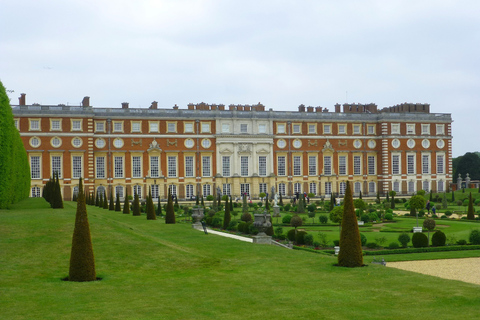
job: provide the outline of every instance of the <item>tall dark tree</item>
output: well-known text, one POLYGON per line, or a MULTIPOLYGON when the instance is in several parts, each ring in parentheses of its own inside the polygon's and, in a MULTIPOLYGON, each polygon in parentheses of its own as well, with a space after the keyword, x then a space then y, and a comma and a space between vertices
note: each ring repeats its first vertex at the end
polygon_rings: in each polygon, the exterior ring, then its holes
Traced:
POLYGON ((393 209, 395 209, 395 200, 394 198, 396 194, 396 192, 392 190, 393 191, 389 191, 391 192, 389 193, 391 197, 391 204, 390 208, 393 209))
POLYGON ((126 191, 124 200, 123 213, 126 214, 130 214, 130 206, 128 198, 128 188, 126 188, 126 191))
POLYGON ((362 199, 362 193, 360 189, 359 195, 359 199, 362 199))
POLYGON ((109 207, 109 211, 114 211, 115 209, 115 205, 113 197, 113 192, 110 188, 110 196, 109 207))
POLYGON ((197 194, 195 197, 195 202, 198 207, 199 204, 199 198, 197 194))
POLYGON ((139 197, 137 193, 134 194, 133 207, 132 205, 133 216, 140 216, 141 214, 139 197))
POLYGON ((455 201, 455 194, 453 188, 452 189, 452 203, 456 202, 455 201))
MULTIPOLYGON (((156 215, 158 216, 162 216, 162 210, 160 196, 159 194, 157 204, 157 208, 156 215)), ((198 201, 198 198, 197 199, 198 201)))
POLYGON ((230 207, 228 199, 228 195, 227 198, 225 200, 225 210, 223 222, 223 229, 227 229, 229 226, 231 220, 230 207))
POLYGON ((232 196, 230 196, 230 211, 233 212, 234 206, 233 208, 232 196))
POLYGON ((462 156, 453 159, 453 175, 455 179, 460 175, 465 180, 467 172, 472 180, 480 180, 480 157, 475 153, 468 152, 462 156))
POLYGON ((59 182, 58 173, 55 173, 54 177, 55 183, 54 182, 53 196, 51 200, 51 207, 54 208, 63 208, 63 202, 60 185, 59 182))
POLYGON ((102 208, 103 208, 104 205, 103 194, 104 193, 98 192, 99 194, 99 207, 102 208))
POLYGON ((116 195, 115 210, 116 211, 120 212, 121 210, 120 198, 118 192, 116 195))
POLYGON ((202 194, 201 201, 201 206, 204 207, 205 207, 204 200, 204 198, 202 194))
POLYGON ((87 212, 86 208, 85 197, 83 190, 82 178, 79 178, 79 190, 77 198, 77 206, 74 231, 72 239, 72 245, 69 270, 69 281, 78 281, 76 282, 92 281, 96 280, 96 276, 94 256, 92 243, 87 212))
POLYGON ((471 192, 470 191, 469 198, 468 208, 467 215, 467 220, 474 220, 475 218, 474 213, 473 200, 471 192))
POLYGON ((151 193, 150 191, 149 194, 147 198, 146 214, 147 220, 156 220, 156 217, 155 210, 151 193))
POLYGON ((282 206, 283 206, 283 202, 282 195, 283 194, 279 193, 279 205, 282 206))
POLYGON ((18 130, 16 129, 10 101, 5 88, 2 82, 0 82, 0 209, 8 208, 10 205, 28 197, 30 192, 30 166, 28 157, 18 130))
POLYGON ((168 199, 167 203, 166 212, 165 223, 168 224, 175 224, 175 213, 173 203, 173 201, 170 190, 169 188, 168 195, 168 199))
POLYGON ((340 236, 340 251, 338 257, 338 262, 339 266, 348 267, 359 267, 363 265, 363 254, 361 244, 361 239, 354 207, 352 193, 349 182, 347 181, 344 203, 344 209, 342 221, 342 228, 340 236))
POLYGON ((104 200, 103 205, 103 209, 108 209, 108 201, 105 190, 103 193, 103 198, 104 200))
POLYGON ((100 205, 99 192, 95 192, 95 206, 99 207, 100 205))

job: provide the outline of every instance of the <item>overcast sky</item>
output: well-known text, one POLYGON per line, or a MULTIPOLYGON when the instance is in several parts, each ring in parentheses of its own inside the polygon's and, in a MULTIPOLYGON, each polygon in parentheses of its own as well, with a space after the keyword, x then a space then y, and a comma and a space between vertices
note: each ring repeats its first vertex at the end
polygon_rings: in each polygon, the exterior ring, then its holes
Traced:
POLYGON ((380 108, 406 102, 430 104, 432 113, 451 113, 453 118, 453 156, 479 150, 480 94, 480 1, 444 0, 313 1, 251 0, 236 1, 220 0, 134 0, 0 0, 0 79, 8 90, 12 103, 17 104, 20 93, 27 93, 27 103, 79 105, 84 96, 90 96, 93 107, 120 107, 122 102, 129 102, 132 108, 148 108, 153 100, 158 101, 160 108, 170 108, 175 104, 185 109, 188 103, 254 104, 260 102, 275 110, 297 110, 299 104, 327 107, 332 111, 335 103, 376 103, 380 108))

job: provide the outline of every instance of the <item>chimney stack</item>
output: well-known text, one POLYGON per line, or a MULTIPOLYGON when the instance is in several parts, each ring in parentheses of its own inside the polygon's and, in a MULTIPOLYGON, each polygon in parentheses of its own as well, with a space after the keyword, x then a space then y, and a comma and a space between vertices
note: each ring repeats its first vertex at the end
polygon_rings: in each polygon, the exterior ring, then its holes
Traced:
POLYGON ((90 105, 90 98, 91 97, 85 96, 82 101, 82 106, 85 107, 89 107, 90 105))
POLYGON ((123 102, 122 105, 122 109, 128 109, 129 107, 129 103, 127 102, 123 102))
POLYGON ((26 95, 25 93, 21 93, 21 96, 19 98, 19 105, 23 106, 26 105, 26 95))
POLYGON ((150 108, 148 109, 157 109, 158 107, 158 103, 157 101, 153 101, 151 104, 150 108))

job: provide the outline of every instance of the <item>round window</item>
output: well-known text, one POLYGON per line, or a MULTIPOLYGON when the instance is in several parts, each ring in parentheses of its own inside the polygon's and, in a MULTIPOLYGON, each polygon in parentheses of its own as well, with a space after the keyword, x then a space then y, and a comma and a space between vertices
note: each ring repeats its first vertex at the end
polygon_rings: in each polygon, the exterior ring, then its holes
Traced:
POLYGON ((211 141, 209 139, 206 139, 202 140, 202 147, 205 148, 209 148, 211 145, 211 141))
POLYGON ((375 149, 376 144, 377 143, 373 140, 369 140, 368 143, 369 148, 373 149, 374 147, 375 149))
POLYGON ((438 139, 436 144, 439 149, 440 149, 444 148, 445 144, 444 140, 440 139, 438 139))
POLYGON ((194 141, 191 139, 186 139, 184 143, 185 145, 185 147, 190 148, 192 148, 194 145, 194 141))
POLYGON ((113 143, 114 147, 119 148, 123 147, 124 143, 122 139, 118 138, 116 138, 113 143))
POLYGON ((358 140, 354 140, 353 144, 355 148, 359 149, 362 145, 362 142, 361 141, 357 139, 358 140))
POLYGON ((407 145, 410 149, 411 148, 415 147, 415 140, 411 139, 410 139, 407 141, 407 145))
POLYGON ((392 146, 395 148, 399 148, 400 146, 400 141, 398 139, 394 139, 393 141, 392 139, 392 146))
POLYGON ((285 148, 286 144, 285 140, 282 139, 277 141, 277 146, 280 148, 285 148))
POLYGON ((55 138, 52 138, 51 143, 52 146, 56 148, 60 147, 62 142, 61 143, 61 139, 57 137, 53 137, 55 138))
POLYGON ((30 140, 30 145, 35 148, 39 147, 40 145, 40 139, 37 137, 32 137, 30 140))
POLYGON ((98 138, 100 139, 96 139, 95 144, 97 148, 101 148, 105 147, 106 143, 104 139, 98 138))
POLYGON ((302 146, 302 142, 300 140, 296 139, 295 141, 294 139, 293 146, 296 148, 300 148, 302 146))
POLYGON ((430 143, 428 139, 424 139, 422 142, 423 149, 424 148, 426 149, 430 147, 430 143))
POLYGON ((72 145, 77 148, 81 146, 83 144, 82 140, 78 137, 76 137, 72 139, 72 145))

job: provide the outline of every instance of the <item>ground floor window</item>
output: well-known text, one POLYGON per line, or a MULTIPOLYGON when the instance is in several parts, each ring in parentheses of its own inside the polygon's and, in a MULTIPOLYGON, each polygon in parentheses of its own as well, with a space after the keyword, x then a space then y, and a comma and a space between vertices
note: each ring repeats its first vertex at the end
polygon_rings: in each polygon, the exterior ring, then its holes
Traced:
POLYGON ((326 195, 330 195, 332 192, 332 183, 330 182, 325 182, 325 193, 326 195))
POLYGON ((423 181, 423 190, 428 193, 430 189, 429 186, 430 184, 428 180, 424 180, 426 181, 423 181))
POLYGON ((375 194, 376 190, 374 189, 376 189, 375 182, 370 182, 369 185, 369 194, 375 194))
POLYGON ((286 187, 285 183, 279 183, 278 188, 278 193, 282 195, 282 196, 286 196, 286 187))
POLYGON ((346 188, 346 183, 344 182, 340 182, 339 189, 340 194, 343 195, 345 194, 346 188))
POLYGON ((124 197, 123 192, 123 186, 116 186, 115 189, 115 193, 117 197, 122 198, 124 197))
POLYGON ((242 196, 243 195, 250 195, 250 184, 246 183, 242 183, 241 185, 240 183, 240 188, 242 196))
POLYGON ((313 193, 315 196, 317 193, 317 186, 315 182, 311 182, 309 185, 309 193, 313 193))
POLYGON ((139 198, 140 199, 142 195, 142 189, 140 185, 137 185, 133 186, 133 191, 134 195, 137 194, 139 198))
POLYGON ((40 191, 40 187, 32 187, 31 192, 31 196, 34 197, 39 197, 41 196, 40 191))
POLYGON ((158 185, 154 184, 156 185, 151 185, 151 193, 152 199, 157 199, 159 196, 159 185, 158 185))
POLYGON ((205 184, 204 186, 203 184, 203 196, 206 197, 210 195, 211 195, 211 186, 209 184, 205 184))

